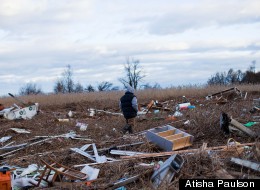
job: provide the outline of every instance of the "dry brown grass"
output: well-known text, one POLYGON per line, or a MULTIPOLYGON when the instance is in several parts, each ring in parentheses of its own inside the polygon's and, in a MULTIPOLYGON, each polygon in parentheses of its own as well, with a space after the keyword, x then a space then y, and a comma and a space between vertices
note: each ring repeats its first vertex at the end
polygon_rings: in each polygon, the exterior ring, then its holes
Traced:
MULTIPOLYGON (((58 105, 83 102, 94 103, 97 105, 103 105, 106 107, 113 107, 117 104, 119 99, 125 93, 122 91, 114 91, 110 92, 99 92, 87 93, 65 94, 38 95, 34 95, 19 97, 22 100, 26 102, 37 102, 43 106, 58 105)), ((150 101, 151 99, 156 100, 162 101, 174 99, 184 96, 192 98, 193 97, 204 97, 210 94, 234 87, 235 86, 214 86, 206 87, 190 86, 188 87, 184 87, 161 89, 157 89, 139 90, 135 93, 140 103, 150 101)), ((242 91, 252 92, 255 91, 260 91, 260 85, 236 85, 237 88, 242 91)), ((15 102, 13 98, 9 97, 4 97, 0 99, 0 103, 6 106, 6 107, 10 106, 15 102)))

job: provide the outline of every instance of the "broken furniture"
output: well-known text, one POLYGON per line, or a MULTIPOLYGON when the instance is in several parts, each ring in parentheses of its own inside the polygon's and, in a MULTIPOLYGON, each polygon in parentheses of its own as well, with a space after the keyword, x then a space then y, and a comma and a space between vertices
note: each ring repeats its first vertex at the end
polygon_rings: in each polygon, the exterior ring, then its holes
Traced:
POLYGON ((164 162, 159 169, 155 171, 151 177, 151 180, 154 187, 157 188, 163 183, 169 184, 172 180, 175 174, 179 172, 183 165, 184 161, 184 160, 181 156, 177 154, 174 154, 164 162))
POLYGON ((153 143, 157 145, 161 148, 167 151, 176 150, 186 147, 191 146, 194 138, 193 136, 174 127, 170 125, 165 125, 165 126, 153 128, 147 131, 146 134, 146 138, 153 143))
POLYGON ((42 180, 48 183, 48 186, 50 186, 57 180, 61 181, 64 180, 64 176, 65 177, 70 180, 86 180, 88 177, 88 175, 77 170, 72 169, 68 167, 58 163, 51 158, 49 156, 49 161, 50 159, 51 163, 47 163, 45 160, 41 159, 40 160, 44 165, 45 163, 45 168, 40 177, 39 176, 39 180, 36 186, 39 187, 42 180), (52 176, 51 173, 53 170, 54 174, 52 176))
POLYGON ((212 98, 214 97, 218 100, 224 101, 222 100, 224 99, 223 96, 224 94, 228 97, 235 94, 237 96, 242 97, 242 92, 236 87, 235 87, 225 90, 206 96, 206 100, 214 99, 212 98))

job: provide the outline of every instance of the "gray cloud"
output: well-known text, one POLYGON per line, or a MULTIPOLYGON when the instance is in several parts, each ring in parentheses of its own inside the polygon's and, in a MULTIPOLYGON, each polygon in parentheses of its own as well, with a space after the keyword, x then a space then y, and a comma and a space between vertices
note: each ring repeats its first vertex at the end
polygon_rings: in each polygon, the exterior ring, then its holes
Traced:
POLYGON ((27 82, 35 82, 46 92, 51 92, 55 82, 69 63, 74 71, 74 80, 85 85, 90 84, 95 85, 105 80, 120 85, 117 79, 123 76, 123 65, 128 57, 133 57, 140 60, 141 65, 147 74, 144 82, 157 82, 162 86, 177 85, 193 83, 201 83, 217 71, 225 71, 230 68, 246 70, 252 60, 260 61, 259 49, 260 41, 258 35, 260 26, 259 21, 259 2, 252 0, 236 0, 223 1, 203 0, 199 3, 191 0, 178 1, 168 0, 159 1, 116 0, 111 2, 78 0, 56 1, 47 0, 43 1, 23 0, 2 0, 0 7, 0 86, 0 94, 15 93, 27 82))
POLYGON ((189 3, 184 3, 180 5, 176 5, 171 11, 167 12, 162 15, 157 17, 154 21, 151 21, 149 31, 152 34, 162 35, 169 34, 179 33, 184 32, 190 30, 194 30, 211 26, 220 27, 227 25, 243 24, 252 23, 260 23, 260 5, 259 1, 233 1, 235 0, 227 1, 218 1, 204 0, 199 3, 196 1, 189 1, 189 3))

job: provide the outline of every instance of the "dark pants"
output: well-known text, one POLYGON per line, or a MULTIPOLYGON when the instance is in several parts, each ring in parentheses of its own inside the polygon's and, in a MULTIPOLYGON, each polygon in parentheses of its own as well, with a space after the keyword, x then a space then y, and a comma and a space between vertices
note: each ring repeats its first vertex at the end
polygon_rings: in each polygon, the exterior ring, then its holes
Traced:
POLYGON ((124 134, 128 131, 129 134, 132 134, 133 133, 133 129, 131 128, 135 127, 135 118, 129 118, 131 119, 126 119, 126 124, 123 128, 123 132, 124 134))

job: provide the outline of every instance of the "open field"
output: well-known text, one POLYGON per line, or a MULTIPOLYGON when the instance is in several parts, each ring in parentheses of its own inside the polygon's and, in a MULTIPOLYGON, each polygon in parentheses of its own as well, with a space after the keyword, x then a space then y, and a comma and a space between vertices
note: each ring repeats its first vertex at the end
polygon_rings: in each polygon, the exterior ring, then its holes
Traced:
MULTIPOLYGON (((118 102, 124 92, 120 91, 116 92, 98 92, 82 94, 43 95, 20 97, 24 102, 37 102, 40 106, 40 113, 30 120, 20 120, 12 121, 4 118, 0 118, 0 125, 1 127, 0 138, 6 136, 12 136, 12 139, 2 144, 2 147, 13 140, 15 145, 36 141, 35 136, 51 136, 65 134, 73 131, 78 135, 83 136, 89 140, 80 140, 58 137, 23 149, 7 156, 2 156, 1 165, 7 164, 16 167, 25 167, 34 163, 43 166, 39 159, 44 158, 48 155, 55 159, 58 162, 70 167, 81 164, 91 163, 92 161, 85 157, 70 150, 70 148, 79 148, 86 144, 96 143, 97 149, 108 148, 138 142, 144 142, 142 145, 128 147, 124 150, 152 153, 164 151, 155 145, 147 141, 145 137, 139 133, 155 127, 169 124, 194 136, 193 146, 184 149, 193 149, 200 148, 204 142, 209 147, 222 146, 227 144, 228 139, 232 138, 241 143, 249 143, 258 142, 260 138, 252 138, 242 133, 233 133, 227 138, 220 129, 220 116, 223 111, 241 123, 246 123, 253 120, 251 116, 259 116, 259 112, 254 113, 250 113, 253 99, 260 98, 260 85, 244 85, 236 87, 243 92, 243 96, 247 92, 246 98, 242 97, 231 96, 225 97, 227 102, 220 104, 214 99, 206 101, 205 96, 227 89, 227 87, 219 86, 204 88, 175 88, 159 90, 143 90, 136 93, 139 105, 146 105, 152 100, 158 100, 158 102, 163 102, 168 101, 167 107, 171 111, 160 111, 157 115, 152 111, 144 116, 140 116, 137 120, 133 135, 122 135, 121 130, 125 122, 123 116, 110 114, 101 112, 92 117, 89 116, 89 108, 108 111, 114 113, 120 113, 118 102), (173 115, 175 111, 175 106, 182 101, 182 96, 186 96, 195 109, 181 111, 183 115, 176 120, 170 121, 166 119, 169 115, 173 115), (9 128, 22 128, 32 132, 28 134, 17 134, 9 128), (86 131, 82 131, 76 126, 77 122, 88 124, 86 131), (71 110, 74 115, 70 118, 68 122, 59 122, 58 119, 68 119, 67 113, 71 110), (191 122, 188 126, 183 123, 188 120, 191 122)), ((178 189, 178 180, 186 178, 220 178, 224 176, 220 172, 226 171, 235 178, 239 178, 245 175, 251 177, 260 178, 260 173, 230 163, 230 157, 232 156, 259 162, 260 156, 253 148, 250 155, 243 153, 236 155, 233 153, 228 152, 212 155, 202 152, 190 155, 183 155, 185 162, 180 172, 176 177, 174 181, 166 185, 161 189, 178 189)), ((96 165, 92 166, 100 169, 99 180, 92 183, 94 189, 99 189, 124 177, 124 175, 133 176, 141 173, 142 171, 147 170, 146 174, 140 177, 138 181, 124 186, 128 189, 153 189, 149 179, 153 172, 153 168, 146 169, 136 165, 139 163, 148 163, 161 161, 165 161, 168 157, 124 160, 120 161, 96 165)), ((19 104, 12 97, 0 98, 0 103, 6 107, 10 106, 14 103, 19 104)), ((83 185, 78 185, 74 183, 66 188, 59 186, 48 189, 91 189, 83 185)), ((250 128, 258 134, 260 134, 260 125, 259 123, 250 128)), ((115 155, 110 155, 106 152, 102 153, 111 158, 120 159, 120 157, 115 155)), ((82 169, 82 166, 75 169, 82 169)), ((6 152, 1 152, 2 155, 6 152)))

